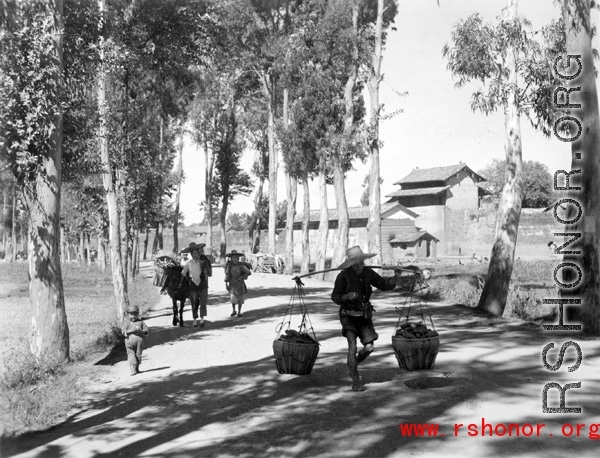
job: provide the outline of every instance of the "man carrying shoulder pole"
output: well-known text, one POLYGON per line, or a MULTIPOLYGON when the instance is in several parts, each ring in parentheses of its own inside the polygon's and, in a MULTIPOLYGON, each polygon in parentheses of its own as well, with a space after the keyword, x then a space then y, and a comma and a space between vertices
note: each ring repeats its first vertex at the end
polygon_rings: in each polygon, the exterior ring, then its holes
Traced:
POLYGON ((331 297, 332 301, 340 306, 339 313, 343 336, 347 338, 348 348, 347 362, 352 382, 352 390, 357 391, 366 390, 358 374, 358 364, 366 359, 374 351, 374 341, 378 339, 378 335, 375 331, 372 319, 373 308, 370 302, 373 287, 383 290, 392 290, 398 285, 406 283, 400 278, 404 269, 400 268, 395 269, 395 275, 391 277, 382 277, 371 268, 364 264, 364 260, 375 256, 371 253, 364 253, 358 245, 347 249, 347 259, 337 268, 342 270, 337 276, 331 297), (357 354, 357 341, 359 337, 363 347, 357 354))

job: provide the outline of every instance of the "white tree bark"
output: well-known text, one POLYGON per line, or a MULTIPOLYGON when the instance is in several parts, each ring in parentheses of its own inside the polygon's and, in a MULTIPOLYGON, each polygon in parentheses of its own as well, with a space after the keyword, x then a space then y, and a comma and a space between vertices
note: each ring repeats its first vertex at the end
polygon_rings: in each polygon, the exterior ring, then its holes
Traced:
MULTIPOLYGON (((509 94, 507 104, 505 108, 505 125, 506 141, 505 145, 506 167, 505 183, 500 201, 497 237, 493 247, 486 281, 477 307, 496 316, 501 316, 505 309, 514 262, 514 256, 516 245, 522 198, 522 153, 519 109, 516 90, 510 88, 516 88, 518 84, 517 78, 515 50, 511 48, 507 51, 506 67, 509 73, 507 80, 509 94)), ((509 20, 515 20, 517 16, 517 0, 507 0, 507 6, 503 11, 503 18, 509 20)))
POLYGON ((369 261, 371 265, 381 265, 383 261, 381 239, 381 207, 380 174, 379 127, 380 106, 379 99, 379 85, 382 79, 381 71, 382 51, 382 40, 383 18, 384 0, 378 0, 376 25, 375 30, 375 45, 370 76, 367 85, 370 97, 371 116, 368 137, 368 143, 370 151, 369 196, 369 220, 367 225, 368 241, 368 251, 377 255, 369 261))
MULTIPOLYGON (((108 143, 107 114, 106 91, 107 82, 106 77, 106 70, 104 66, 104 52, 101 47, 100 55, 101 63, 98 75, 98 88, 97 93, 98 107, 100 115, 98 132, 100 157, 102 170, 103 185, 107 201, 109 221, 109 241, 111 249, 111 264, 118 319, 122 318, 129 304, 121 254, 119 210, 117 204, 117 197, 113 181, 113 172, 109 154, 108 143)), ((99 10, 103 22, 106 9, 105 0, 98 0, 99 10)), ((103 45, 106 40, 102 39, 103 45)))
MULTIPOLYGON (((570 108, 571 115, 581 122, 581 136, 571 143, 572 151, 572 170, 582 170, 582 174, 571 180, 570 186, 579 186, 582 190, 570 192, 582 208, 582 217, 573 224, 565 226, 565 232, 578 232, 582 234, 580 245, 576 247, 581 253, 577 256, 565 256, 564 262, 572 261, 581 267, 582 275, 580 286, 562 289, 563 296, 573 295, 581 299, 581 305, 566 309, 568 323, 582 324, 585 332, 600 336, 600 243, 600 180, 600 165, 598 161, 600 154, 600 125, 598 95, 595 72, 595 62, 592 50, 592 30, 595 23, 591 21, 591 1, 563 0, 563 18, 566 25, 567 47, 567 54, 581 55, 581 71, 575 79, 568 81, 568 87, 581 87, 581 91, 574 92, 571 103, 580 103, 581 108, 570 108)), ((592 20, 598 20, 598 14, 596 9, 592 20)), ((577 273, 574 278, 569 278, 573 284, 577 279, 577 273)))
MULTIPOLYGON (((28 186, 24 193, 25 202, 29 211, 28 254, 29 280, 29 294, 31 306, 31 321, 30 350, 37 359, 47 356, 61 362, 69 360, 69 332, 65 307, 59 245, 60 241, 61 169, 63 124, 62 110, 54 121, 55 128, 49 140, 52 146, 51 153, 42 160, 41 166, 43 173, 38 173, 35 181, 28 186)), ((49 11, 53 14, 54 26, 54 43, 53 56, 61 74, 63 69, 62 37, 63 23, 63 0, 51 0, 49 4, 49 11)))
MULTIPOLYGON (((319 183, 319 189, 321 198, 320 207, 319 227, 317 253, 315 271, 321 271, 325 269, 329 223, 327 191, 326 176, 325 171, 321 170, 318 177, 319 183)), ((315 279, 324 280, 324 273, 315 275, 315 279)))

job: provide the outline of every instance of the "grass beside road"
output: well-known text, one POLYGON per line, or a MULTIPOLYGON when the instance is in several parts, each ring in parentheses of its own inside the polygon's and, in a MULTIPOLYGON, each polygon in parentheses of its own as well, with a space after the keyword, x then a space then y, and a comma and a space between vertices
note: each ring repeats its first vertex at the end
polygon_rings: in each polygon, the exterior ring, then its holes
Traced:
MULTIPOLYGON (((89 376, 103 369, 92 365, 98 360, 105 356, 112 347, 122 343, 110 270, 103 273, 95 266, 89 268, 75 263, 62 265, 66 311, 70 337, 70 353, 72 362, 68 364, 57 364, 48 356, 37 362, 29 352, 31 306, 29 300, 27 262, 12 263, 0 262, 0 435, 10 436, 46 429, 64 420, 79 398, 82 388, 89 376)), ((131 303, 139 306, 142 313, 157 301, 156 291, 141 279, 130 286, 129 296, 131 303)))

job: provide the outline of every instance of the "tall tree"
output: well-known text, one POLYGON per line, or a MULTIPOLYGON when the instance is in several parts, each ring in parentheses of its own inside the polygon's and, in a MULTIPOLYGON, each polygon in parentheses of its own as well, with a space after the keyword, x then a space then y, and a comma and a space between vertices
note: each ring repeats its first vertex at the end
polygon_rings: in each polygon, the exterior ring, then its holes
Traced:
POLYGON ((230 96, 226 94, 224 80, 214 68, 199 70, 197 82, 199 89, 192 105, 190 116, 193 128, 195 142, 201 148, 204 159, 204 180, 205 188, 203 206, 207 228, 207 246, 210 251, 212 247, 213 236, 212 232, 213 208, 212 204, 214 196, 213 183, 215 171, 215 163, 217 155, 218 120, 222 112, 223 106, 230 96))
POLYGON ((381 196, 380 185, 381 181, 380 174, 380 149, 379 126, 381 115, 381 106, 379 98, 379 86, 383 78, 381 71, 381 66, 383 55, 383 47, 385 39, 384 30, 384 12, 388 12, 385 23, 387 26, 394 19, 396 8, 395 1, 390 1, 386 8, 384 0, 377 0, 376 15, 373 42, 373 48, 371 54, 371 62, 369 66, 369 76, 366 84, 370 98, 370 120, 367 132, 367 142, 369 150, 370 169, 369 176, 369 218, 367 226, 368 238, 368 251, 377 254, 371 261, 376 265, 381 265, 382 261, 381 230, 381 196))
POLYGON ((231 105, 221 116, 219 122, 219 138, 217 142, 217 146, 215 167, 216 171, 215 178, 215 197, 221 197, 221 207, 219 220, 221 240, 219 253, 221 261, 224 262, 227 249, 226 222, 229 202, 237 195, 248 195, 251 190, 251 181, 249 175, 240 169, 240 160, 243 146, 238 135, 237 122, 235 116, 235 109, 234 100, 231 100, 231 105))
POLYGON ((344 259, 348 247, 349 229, 349 217, 345 186, 345 164, 348 159, 351 140, 354 135, 355 125, 354 101, 359 64, 358 33, 359 5, 357 0, 351 0, 351 27, 349 37, 352 47, 352 51, 347 70, 347 78, 344 93, 344 102, 345 106, 343 135, 339 151, 334 157, 332 162, 333 174, 333 180, 338 218, 337 241, 334 252, 333 265, 339 265, 344 259))
POLYGON ((178 226, 180 218, 180 208, 181 188, 183 180, 183 155, 185 131, 182 125, 180 131, 180 141, 178 149, 178 158, 176 172, 176 185, 177 187, 175 201, 175 208, 173 222, 173 252, 179 252, 178 229, 178 226))
POLYGON ((285 53, 285 44, 293 9, 297 2, 293 0, 269 0, 261 1, 245 0, 241 2, 233 1, 230 10, 235 19, 236 25, 233 30, 241 30, 239 44, 244 59, 240 62, 244 68, 253 72, 260 84, 262 99, 264 103, 267 115, 267 141, 269 160, 268 176, 269 187, 268 251, 276 254, 277 175, 278 177, 279 160, 277 147, 276 122, 281 105, 281 88, 280 83, 281 61, 285 53))
POLYGON ((63 51, 63 0, 48 0, 30 4, 2 5, 1 24, 7 33, 0 34, 0 117, 2 137, 1 153, 9 158, 14 172, 23 189, 24 202, 29 216, 28 229, 29 294, 31 305, 31 319, 30 350, 37 358, 47 356, 63 362, 69 359, 69 332, 65 307, 60 257, 60 216, 62 169, 63 112, 62 105, 64 94, 63 51))
POLYGON ((100 41, 98 45, 99 55, 99 61, 97 89, 97 94, 99 118, 98 137, 98 145, 102 171, 103 184, 107 203, 109 222, 109 236, 111 267, 118 317, 123 317, 129 305, 129 299, 127 293, 127 285, 122 258, 121 233, 120 227, 121 221, 117 198, 117 192, 113 177, 113 167, 109 151, 109 138, 108 123, 109 107, 107 103, 107 74, 109 70, 106 60, 106 52, 110 42, 105 36, 106 18, 106 0, 98 0, 98 6, 100 14, 100 21, 98 25, 100 31, 100 41))
MULTIPOLYGON (((284 273, 289 275, 293 274, 294 260, 294 222, 296 211, 297 189, 298 182, 296 177, 289 172, 286 167, 285 173, 287 197, 286 228, 286 232, 285 269, 284 273)), ((289 89, 284 87, 283 114, 283 135, 287 136, 288 132, 289 118, 289 89)), ((310 255, 303 249, 303 267, 300 273, 309 262, 310 255)), ((304 199, 306 208, 306 202, 308 202, 307 188, 306 186, 304 199)), ((304 224, 303 227, 303 241, 305 240, 304 235, 304 224)), ((308 272, 307 266, 305 273, 308 272)), ((308 227, 305 231, 308 232, 308 227)))
MULTIPOLYGON (((568 296, 574 295, 581 300, 581 305, 567 309, 567 316, 571 321, 583 324, 584 331, 596 335, 600 335, 600 237, 600 225, 598 220, 600 213, 600 166, 597 161, 600 150, 600 123, 593 51, 591 44, 593 33, 590 10, 592 2, 588 0, 577 1, 571 0, 563 0, 562 3, 566 37, 567 55, 580 56, 562 64, 568 67, 561 70, 561 74, 569 76, 568 87, 577 88, 570 101, 571 115, 580 121, 579 136, 577 130, 571 132, 569 137, 575 139, 572 143, 572 163, 571 170, 581 170, 583 173, 573 175, 569 185, 576 190, 570 192, 580 205, 583 217, 575 209, 567 219, 574 222, 565 228, 565 232, 581 232, 580 242, 576 247, 578 256, 565 257, 565 261, 573 261, 581 266, 582 276, 570 275, 573 288, 563 288, 563 295, 568 296)), ((563 278, 565 284, 570 282, 563 278)))
POLYGON ((553 65, 553 53, 560 49, 561 38, 556 32, 559 24, 554 23, 547 27, 542 34, 545 42, 543 47, 528 31, 530 25, 528 21, 517 17, 517 0, 508 0, 501 19, 496 26, 484 24, 477 14, 457 24, 452 33, 453 47, 444 46, 443 53, 448 60, 448 68, 458 78, 457 87, 477 79, 488 86, 486 90, 481 89, 473 94, 472 109, 488 114, 500 108, 504 111, 506 169, 505 182, 500 203, 497 236, 492 250, 487 279, 477 308, 498 316, 504 312, 513 265, 522 201, 522 153, 520 127, 521 116, 525 115, 534 127, 547 135, 551 134, 552 118, 554 114, 551 95, 558 79, 547 71, 553 65))

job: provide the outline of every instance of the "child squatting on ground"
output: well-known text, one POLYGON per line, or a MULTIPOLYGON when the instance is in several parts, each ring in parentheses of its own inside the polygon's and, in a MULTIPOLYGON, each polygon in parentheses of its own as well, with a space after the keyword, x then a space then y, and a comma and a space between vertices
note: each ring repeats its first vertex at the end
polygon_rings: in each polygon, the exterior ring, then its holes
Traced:
POLYGON ((127 311, 128 316, 124 317, 122 331, 125 338, 125 345, 129 364, 131 371, 131 375, 135 375, 140 372, 139 367, 142 361, 143 339, 149 333, 148 328, 144 321, 139 316, 139 308, 136 306, 130 306, 127 311))
POLYGON ((225 255, 230 258, 230 261, 226 263, 225 270, 225 281, 226 287, 230 295, 232 306, 232 317, 236 317, 236 303, 238 308, 237 313, 237 317, 242 317, 242 306, 244 302, 244 298, 243 296, 247 291, 245 281, 251 274, 251 270, 247 267, 247 263, 240 262, 240 256, 244 255, 233 249, 231 253, 225 255))

